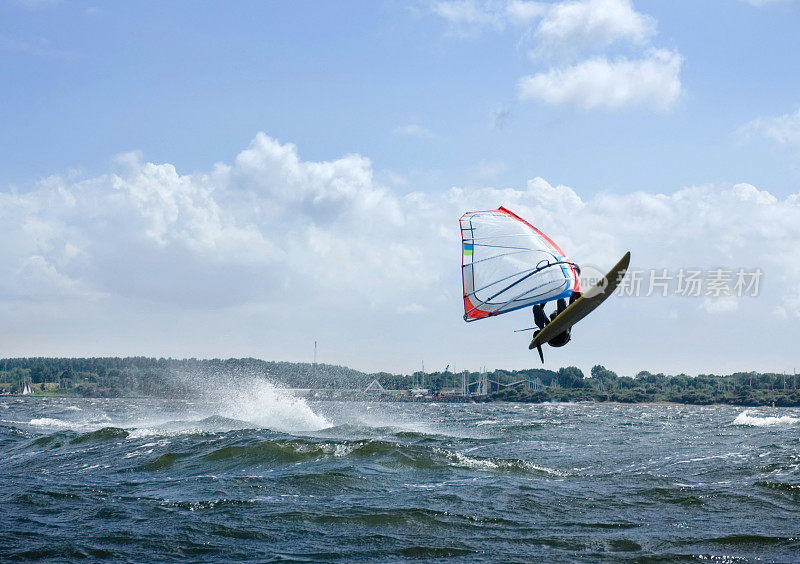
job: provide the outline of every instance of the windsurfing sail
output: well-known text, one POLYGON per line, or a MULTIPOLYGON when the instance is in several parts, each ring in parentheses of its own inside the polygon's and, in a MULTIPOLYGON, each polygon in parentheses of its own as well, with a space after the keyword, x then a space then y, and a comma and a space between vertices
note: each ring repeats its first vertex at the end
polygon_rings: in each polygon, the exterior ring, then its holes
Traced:
POLYGON ((464 319, 468 322, 505 313, 536 304, 570 297, 573 291, 580 291, 580 282, 577 268, 554 241, 531 224, 505 208, 501 207, 495 210, 467 212, 460 219, 462 238, 462 271, 464 302, 464 319))

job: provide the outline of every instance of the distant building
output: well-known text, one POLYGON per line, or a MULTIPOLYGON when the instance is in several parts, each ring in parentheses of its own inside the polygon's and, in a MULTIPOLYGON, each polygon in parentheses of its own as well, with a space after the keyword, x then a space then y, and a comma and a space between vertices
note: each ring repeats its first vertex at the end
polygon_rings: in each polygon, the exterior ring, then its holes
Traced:
POLYGON ((376 395, 380 395, 386 393, 385 389, 376 378, 364 389, 364 394, 376 395))

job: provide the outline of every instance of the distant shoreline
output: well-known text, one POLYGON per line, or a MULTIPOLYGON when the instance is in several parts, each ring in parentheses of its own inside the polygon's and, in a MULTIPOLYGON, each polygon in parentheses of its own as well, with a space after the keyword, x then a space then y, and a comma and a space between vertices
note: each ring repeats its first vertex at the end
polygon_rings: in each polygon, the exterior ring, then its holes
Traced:
POLYGON ((27 388, 33 392, 33 397, 159 397, 166 398, 201 397, 211 389, 226 389, 265 380, 314 400, 342 399, 417 402, 482 402, 503 401, 527 403, 564 402, 669 403, 691 405, 712 405, 800 407, 800 378, 795 374, 743 372, 725 375, 703 374, 697 376, 654 374, 643 370, 634 376, 621 376, 601 365, 595 365, 588 376, 575 366, 553 370, 538 368, 484 372, 416 372, 412 374, 366 373, 346 367, 325 364, 266 361, 252 358, 207 360, 135 357, 71 358, 0 358, 0 393, 0 397, 16 397, 27 388))
MULTIPOLYGON (((337 396, 322 395, 317 397, 313 395, 295 394, 292 389, 285 390, 298 397, 312 401, 322 402, 335 401, 364 401, 390 403, 423 403, 427 404, 458 403, 508 403, 541 404, 580 403, 628 405, 636 404, 659 405, 694 405, 698 406, 725 405, 736 407, 759 407, 782 408, 800 407, 800 403, 741 403, 734 401, 702 402, 645 399, 640 401, 625 401, 610 399, 605 400, 583 399, 506 399, 495 394, 484 396, 471 396, 441 395, 437 397, 409 398, 402 394, 367 395, 359 392, 337 396)), ((140 395, 120 396, 83 396, 75 394, 61 393, 33 393, 28 395, 18 394, 0 394, 0 401, 7 398, 32 398, 87 399, 170 399, 164 396, 144 396, 140 395)), ((179 399, 191 399, 190 395, 179 399)))

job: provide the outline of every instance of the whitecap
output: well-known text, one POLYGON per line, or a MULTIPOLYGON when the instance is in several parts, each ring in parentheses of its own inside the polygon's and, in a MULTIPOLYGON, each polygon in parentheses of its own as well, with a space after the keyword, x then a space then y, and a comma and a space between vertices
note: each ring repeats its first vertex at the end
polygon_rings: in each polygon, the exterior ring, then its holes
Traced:
POLYGON ((72 428, 75 425, 69 422, 53 418, 45 417, 40 418, 35 418, 30 420, 29 423, 31 425, 43 427, 72 428))
POLYGON ((567 474, 558 470, 537 465, 528 461, 513 459, 479 458, 468 456, 458 452, 452 452, 441 449, 434 449, 434 451, 444 455, 450 459, 450 464, 456 467, 468 468, 479 470, 523 470, 555 476, 563 477, 567 474))
POLYGON ((770 426, 785 426, 794 425, 800 423, 800 418, 787 415, 781 416, 766 416, 750 415, 749 411, 745 410, 737 416, 731 424, 741 426, 755 426, 759 427, 770 426))
POLYGON ((230 385, 210 385, 204 391, 204 398, 216 407, 215 412, 227 417, 250 423, 256 426, 289 433, 316 431, 333 426, 328 419, 312 410, 304 398, 294 396, 290 391, 280 388, 271 382, 260 378, 241 378, 230 385))

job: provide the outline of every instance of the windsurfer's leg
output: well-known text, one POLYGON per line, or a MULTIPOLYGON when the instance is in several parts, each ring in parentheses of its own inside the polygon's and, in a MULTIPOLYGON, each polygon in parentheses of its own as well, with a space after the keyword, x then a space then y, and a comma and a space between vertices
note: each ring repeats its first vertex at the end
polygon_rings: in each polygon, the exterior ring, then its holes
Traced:
POLYGON ((535 324, 541 329, 545 327, 549 321, 545 313, 543 304, 537 304, 533 306, 533 312, 535 324))
MULTIPOLYGON (((565 345, 571 340, 571 327, 548 341, 548 344, 554 347, 560 347, 565 345)), ((554 319, 567 308, 567 303, 566 299, 559 299, 557 302, 557 308, 551 315, 552 319, 554 319)), ((570 298, 570 305, 573 301, 574 293, 570 298)))

